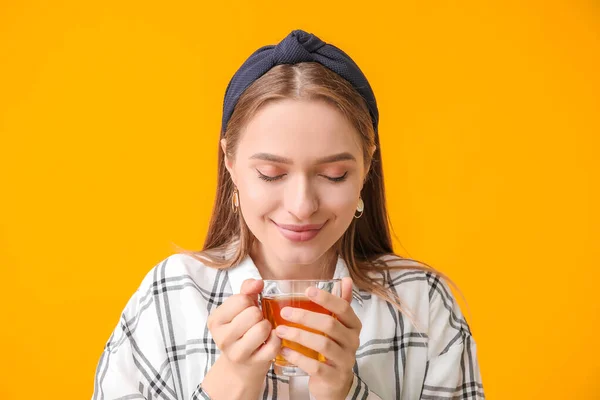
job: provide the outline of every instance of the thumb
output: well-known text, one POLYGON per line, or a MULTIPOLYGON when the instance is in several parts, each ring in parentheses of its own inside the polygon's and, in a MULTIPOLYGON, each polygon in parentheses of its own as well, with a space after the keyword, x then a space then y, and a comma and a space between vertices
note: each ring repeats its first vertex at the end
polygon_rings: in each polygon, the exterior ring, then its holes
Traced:
POLYGON ((341 290, 342 294, 341 297, 349 303, 351 303, 352 299, 353 282, 352 278, 348 277, 343 277, 341 283, 341 290))
POLYGON ((240 293, 246 295, 258 295, 262 290, 264 286, 264 282, 262 280, 250 279, 246 279, 242 284, 240 289, 240 293))

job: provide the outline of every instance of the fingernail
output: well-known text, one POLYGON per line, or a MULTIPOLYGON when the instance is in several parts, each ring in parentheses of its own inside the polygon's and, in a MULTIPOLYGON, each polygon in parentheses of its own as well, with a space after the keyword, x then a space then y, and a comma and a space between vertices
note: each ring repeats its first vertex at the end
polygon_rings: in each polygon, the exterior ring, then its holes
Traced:
POLYGON ((285 335, 287 332, 287 327, 283 326, 279 326, 276 328, 276 332, 278 335, 285 336, 285 335))
POLYGON ((318 293, 318 289, 315 287, 310 287, 307 291, 307 295, 310 297, 315 297, 318 293))
POLYGON ((290 318, 292 315, 292 310, 288 307, 284 307, 281 312, 281 316, 285 318, 290 318))
POLYGON ((289 356, 291 354, 291 350, 289 348, 283 347, 281 350, 281 354, 285 357, 289 356))

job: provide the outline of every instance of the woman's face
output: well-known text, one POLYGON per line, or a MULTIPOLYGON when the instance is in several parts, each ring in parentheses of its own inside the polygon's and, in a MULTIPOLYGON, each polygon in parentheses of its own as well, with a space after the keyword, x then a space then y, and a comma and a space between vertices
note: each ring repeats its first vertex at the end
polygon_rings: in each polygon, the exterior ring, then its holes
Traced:
POLYGON ((339 110, 326 102, 317 100, 303 101, 285 99, 264 105, 249 122, 241 136, 234 160, 226 160, 227 167, 239 191, 241 212, 249 228, 261 244, 261 251, 270 259, 288 264, 310 264, 316 262, 342 235, 352 221, 357 206, 365 172, 361 145, 358 133, 339 110))

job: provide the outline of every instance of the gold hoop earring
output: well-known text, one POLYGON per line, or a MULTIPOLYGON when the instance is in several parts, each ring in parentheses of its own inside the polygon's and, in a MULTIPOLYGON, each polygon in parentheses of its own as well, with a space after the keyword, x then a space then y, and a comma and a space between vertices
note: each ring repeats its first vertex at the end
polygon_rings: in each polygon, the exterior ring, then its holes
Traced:
POLYGON ((363 198, 359 198, 359 202, 356 209, 356 212, 358 212, 358 216, 355 212, 354 218, 359 218, 363 215, 364 209, 364 203, 362 199, 363 198))
POLYGON ((234 214, 238 212, 239 204, 239 193, 236 187, 234 190, 232 197, 232 203, 231 208, 232 206, 232 211, 234 214))

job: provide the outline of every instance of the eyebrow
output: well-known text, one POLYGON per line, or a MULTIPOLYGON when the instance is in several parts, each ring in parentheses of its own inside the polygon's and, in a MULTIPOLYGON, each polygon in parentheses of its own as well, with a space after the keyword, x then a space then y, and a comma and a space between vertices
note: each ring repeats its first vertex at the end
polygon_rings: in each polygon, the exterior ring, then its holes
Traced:
MULTIPOLYGON (((317 159, 316 164, 323 164, 341 161, 356 161, 356 158, 351 154, 347 152, 340 153, 324 157, 317 159)), ((293 161, 291 159, 283 157, 268 153, 256 153, 249 158, 252 159, 256 159, 273 162, 284 164, 293 164, 293 161)))

